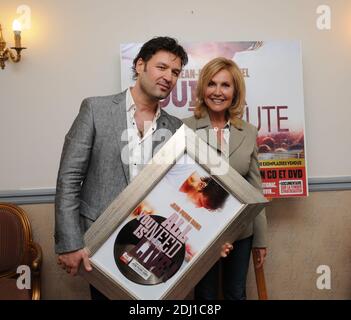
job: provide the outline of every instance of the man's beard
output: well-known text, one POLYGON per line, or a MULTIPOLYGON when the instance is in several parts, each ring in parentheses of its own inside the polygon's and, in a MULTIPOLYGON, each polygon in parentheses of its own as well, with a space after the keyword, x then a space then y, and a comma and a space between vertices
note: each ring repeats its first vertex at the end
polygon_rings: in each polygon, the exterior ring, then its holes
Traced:
POLYGON ((170 92, 160 93, 159 94, 153 93, 152 92, 151 87, 150 89, 141 82, 140 85, 141 90, 148 96, 153 100, 157 101, 158 102, 162 100, 163 100, 169 96, 170 92))

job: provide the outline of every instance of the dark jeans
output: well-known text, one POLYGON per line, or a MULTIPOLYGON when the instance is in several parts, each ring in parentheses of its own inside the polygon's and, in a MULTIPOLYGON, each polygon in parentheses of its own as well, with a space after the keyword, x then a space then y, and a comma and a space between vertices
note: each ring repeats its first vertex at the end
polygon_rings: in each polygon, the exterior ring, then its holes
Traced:
POLYGON ((214 300, 218 299, 220 267, 221 263, 222 271, 222 276, 223 296, 225 300, 246 300, 246 281, 250 258, 253 236, 234 242, 234 248, 227 257, 219 260, 200 281, 195 288, 195 294, 194 296, 196 300, 214 300))
POLYGON ((91 284, 90 286, 91 300, 109 300, 109 299, 94 287, 91 284))

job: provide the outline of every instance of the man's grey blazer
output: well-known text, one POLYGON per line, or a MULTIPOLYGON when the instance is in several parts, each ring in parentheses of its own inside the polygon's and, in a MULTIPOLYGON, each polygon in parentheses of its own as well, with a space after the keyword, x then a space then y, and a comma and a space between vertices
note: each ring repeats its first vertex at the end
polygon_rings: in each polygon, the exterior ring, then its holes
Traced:
MULTIPOLYGON (((123 162, 121 157, 128 148, 127 141, 122 141, 122 133, 127 129, 126 106, 126 90, 120 94, 103 97, 94 97, 85 99, 82 103, 79 113, 65 138, 57 180, 55 204, 55 253, 61 253, 74 251, 84 247, 84 233, 112 201, 122 192, 129 182, 129 164, 123 162)), ((183 124, 180 120, 161 110, 161 114, 157 121, 157 129, 153 135, 153 152, 155 153, 163 144, 183 124)))

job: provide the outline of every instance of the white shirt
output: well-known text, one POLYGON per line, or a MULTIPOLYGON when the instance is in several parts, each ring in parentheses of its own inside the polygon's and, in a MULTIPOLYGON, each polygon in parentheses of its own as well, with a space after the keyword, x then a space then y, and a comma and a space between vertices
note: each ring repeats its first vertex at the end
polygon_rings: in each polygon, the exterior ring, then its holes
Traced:
MULTIPOLYGON (((226 158, 230 157, 229 156, 229 148, 230 130, 230 122, 228 119, 228 121, 222 130, 223 132, 223 140, 220 145, 221 151, 226 158)), ((216 126, 212 129, 217 133, 218 129, 219 130, 216 126)))
POLYGON ((161 112, 159 105, 150 126, 148 126, 148 130, 144 133, 143 137, 140 136, 136 123, 135 118, 136 107, 135 103, 131 94, 130 88, 127 89, 126 96, 126 107, 127 121, 128 137, 129 159, 129 167, 130 181, 132 181, 139 173, 145 165, 147 163, 151 160, 152 156, 152 134, 156 131, 157 127, 157 120, 160 116, 161 112))

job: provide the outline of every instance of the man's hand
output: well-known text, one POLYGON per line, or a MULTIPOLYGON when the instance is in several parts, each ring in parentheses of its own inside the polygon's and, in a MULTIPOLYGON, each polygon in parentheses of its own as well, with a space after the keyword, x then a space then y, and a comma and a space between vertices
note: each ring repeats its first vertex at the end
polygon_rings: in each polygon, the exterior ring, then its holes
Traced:
POLYGON ((68 273, 72 275, 73 276, 75 276, 78 272, 79 267, 82 260, 86 271, 92 271, 92 268, 89 261, 89 257, 88 252, 86 248, 84 248, 79 250, 59 255, 58 258, 57 263, 68 273))
POLYGON ((227 242, 223 245, 222 244, 221 253, 221 257, 227 257, 230 251, 233 250, 233 245, 227 242))
POLYGON ((256 269, 258 269, 262 267, 265 261, 265 258, 267 254, 267 249, 265 248, 253 248, 257 256, 257 259, 255 259, 254 264, 256 269))

